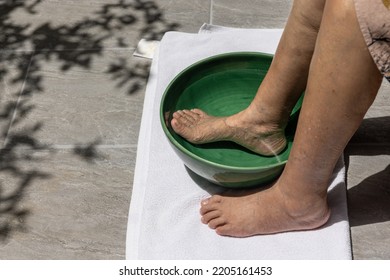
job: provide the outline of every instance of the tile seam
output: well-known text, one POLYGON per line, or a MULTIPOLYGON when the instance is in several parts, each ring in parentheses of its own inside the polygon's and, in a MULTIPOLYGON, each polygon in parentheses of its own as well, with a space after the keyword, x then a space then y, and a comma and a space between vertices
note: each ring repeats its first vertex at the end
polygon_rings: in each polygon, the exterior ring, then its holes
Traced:
MULTIPOLYGON (((138 147, 138 145, 136 144, 129 144, 109 145, 99 144, 94 146, 95 147, 99 149, 124 149, 128 148, 133 149, 138 147)), ((74 149, 79 147, 83 147, 83 145, 78 145, 74 144, 76 145, 52 145, 45 147, 43 147, 39 150, 43 151, 48 150, 69 150, 74 149)), ((23 147, 19 147, 20 150, 38 150, 35 148, 23 147)), ((0 148, 0 150, 5 150, 8 148, 0 148)))
POLYGON ((33 51, 31 55, 24 79, 21 89, 18 95, 18 96, 13 112, 5 137, 3 145, 3 148, 7 146, 8 142, 9 134, 10 132, 16 117, 17 112, 25 87, 26 83, 30 70, 31 65, 35 54, 35 51, 33 51))
POLYGON ((213 0, 210 0, 210 13, 209 11, 210 15, 209 20, 209 24, 212 25, 213 23, 213 4, 214 6, 213 0))
POLYGON ((133 51, 137 48, 133 47, 126 47, 128 48, 122 47, 124 48, 104 48, 86 49, 84 48, 58 49, 15 49, 17 50, 7 49, 1 50, 0 53, 7 53, 11 52, 18 53, 33 52, 31 53, 48 52, 59 52, 78 51, 95 51, 99 50, 104 51, 117 51, 115 50, 122 51, 133 51))

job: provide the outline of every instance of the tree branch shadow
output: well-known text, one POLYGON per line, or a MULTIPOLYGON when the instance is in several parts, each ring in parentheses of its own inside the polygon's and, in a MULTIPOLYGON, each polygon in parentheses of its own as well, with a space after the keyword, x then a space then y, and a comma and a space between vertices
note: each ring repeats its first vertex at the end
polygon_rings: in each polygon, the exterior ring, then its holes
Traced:
MULTIPOLYGON (((32 214, 30 209, 23 208, 22 203, 28 188, 37 181, 51 178, 52 175, 37 167, 40 160, 34 153, 43 150, 50 150, 50 146, 41 144, 38 134, 45 124, 38 121, 29 125, 24 124, 36 109, 31 97, 45 92, 45 78, 42 74, 44 63, 55 62, 59 65, 59 71, 65 73, 75 68, 90 69, 96 59, 103 56, 108 44, 113 48, 121 48, 128 51, 123 56, 114 58, 107 62, 105 73, 115 85, 129 95, 138 93, 146 82, 149 72, 149 63, 142 62, 130 63, 131 56, 130 52, 134 47, 127 42, 124 31, 137 30, 138 40, 142 38, 159 40, 166 31, 176 30, 180 25, 165 20, 163 12, 156 1, 140 0, 127 1, 123 0, 111 1, 112 3, 100 5, 91 15, 72 23, 56 24, 47 20, 34 27, 34 16, 40 18, 39 9, 44 0, 8 0, 0 2, 0 143, 4 142, 0 150, 0 242, 4 242, 12 236, 12 232, 25 230, 28 218, 32 214), (18 13, 31 16, 33 21, 21 24, 14 15, 18 13), (11 128, 19 124, 23 129, 16 131, 11 128), (14 182, 11 186, 9 178, 14 182)), ((102 142, 98 139, 93 139, 84 143, 75 143, 73 153, 81 160, 93 164, 94 160, 102 157, 97 148, 102 142)))

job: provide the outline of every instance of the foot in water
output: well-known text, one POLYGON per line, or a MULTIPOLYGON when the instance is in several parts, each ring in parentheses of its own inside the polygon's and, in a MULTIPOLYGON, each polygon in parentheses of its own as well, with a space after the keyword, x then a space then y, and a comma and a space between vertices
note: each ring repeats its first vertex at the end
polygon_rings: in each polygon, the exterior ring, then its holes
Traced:
POLYGON ((190 142, 196 144, 201 144, 219 141, 232 141, 256 153, 267 156, 276 155, 282 151, 285 147, 287 142, 284 133, 284 126, 277 123, 268 123, 264 122, 257 117, 248 109, 234 115, 227 117, 219 117, 211 116, 199 109, 193 109, 191 110, 181 110, 174 113, 171 121, 171 125, 175 132, 190 142))

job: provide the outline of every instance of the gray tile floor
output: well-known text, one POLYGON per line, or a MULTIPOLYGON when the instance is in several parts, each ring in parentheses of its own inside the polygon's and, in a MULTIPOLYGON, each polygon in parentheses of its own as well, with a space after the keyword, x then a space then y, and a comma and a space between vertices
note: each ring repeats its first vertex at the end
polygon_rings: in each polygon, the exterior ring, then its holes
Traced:
MULTIPOLYGON (((124 259, 127 216, 131 194, 138 135, 145 89, 150 61, 131 57, 137 43, 142 38, 160 39, 166 30, 196 32, 203 22, 234 27, 261 28, 283 28, 291 5, 291 0, 236 1, 232 0, 154 0, 107 0, 103 1, 71 0, 0 0, 0 142, 0 259, 124 259)), ((348 196, 354 259, 390 259, 390 253, 390 164, 390 148, 389 85, 384 83, 379 96, 345 152, 348 169, 348 196)))

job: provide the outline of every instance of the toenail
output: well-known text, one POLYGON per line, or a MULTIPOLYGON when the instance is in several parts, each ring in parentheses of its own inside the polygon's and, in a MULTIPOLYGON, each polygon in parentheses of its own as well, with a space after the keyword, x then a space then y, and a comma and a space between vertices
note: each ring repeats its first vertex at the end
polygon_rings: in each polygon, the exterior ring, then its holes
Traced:
POLYGON ((208 200, 210 199, 206 199, 202 201, 201 204, 203 205, 207 205, 208 204, 208 200))

